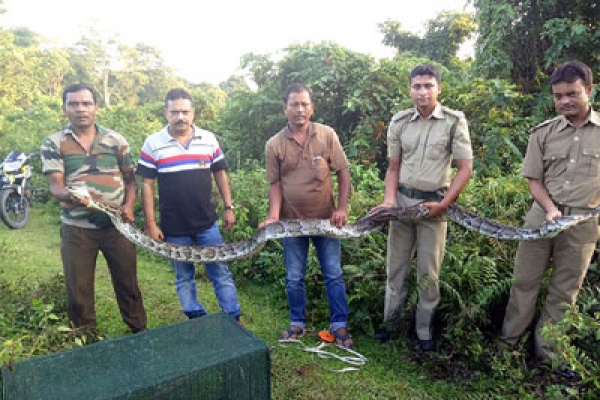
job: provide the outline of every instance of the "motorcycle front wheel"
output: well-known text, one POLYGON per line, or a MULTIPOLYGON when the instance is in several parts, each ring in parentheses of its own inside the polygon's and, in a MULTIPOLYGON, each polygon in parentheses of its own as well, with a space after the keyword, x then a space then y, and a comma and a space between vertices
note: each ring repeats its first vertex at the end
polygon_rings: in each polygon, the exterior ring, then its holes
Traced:
POLYGON ((19 229, 24 227, 29 219, 30 211, 30 204, 27 198, 22 199, 15 189, 9 188, 11 189, 3 189, 0 193, 0 216, 5 224, 12 229, 19 229))

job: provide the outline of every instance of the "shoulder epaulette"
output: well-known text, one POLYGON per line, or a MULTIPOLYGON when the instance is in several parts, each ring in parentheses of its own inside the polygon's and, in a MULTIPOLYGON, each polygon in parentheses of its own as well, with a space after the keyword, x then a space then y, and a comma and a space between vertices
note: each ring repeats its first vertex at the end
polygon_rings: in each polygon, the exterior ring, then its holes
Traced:
POLYGON ((443 112, 449 114, 458 118, 464 117, 464 113, 462 111, 454 110, 445 106, 442 105, 441 108, 443 112))
POLYGON ((539 129, 540 128, 545 126, 561 118, 561 116, 557 116, 557 117, 543 121, 543 122, 533 127, 529 130, 529 133, 531 133, 539 129))
POLYGON ((392 123, 396 122, 400 120, 405 117, 410 115, 410 116, 414 115, 415 111, 415 108, 410 108, 395 114, 392 118, 392 123))

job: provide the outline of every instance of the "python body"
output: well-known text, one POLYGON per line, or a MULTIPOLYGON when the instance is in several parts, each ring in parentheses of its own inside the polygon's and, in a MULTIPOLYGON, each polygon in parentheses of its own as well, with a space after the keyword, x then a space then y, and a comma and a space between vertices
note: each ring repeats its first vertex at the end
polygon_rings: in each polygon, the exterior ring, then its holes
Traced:
MULTIPOLYGON (((230 261, 251 256, 261 250, 267 241, 289 237, 312 236, 327 236, 341 239, 356 238, 366 235, 378 229, 391 220, 426 218, 429 209, 420 205, 406 208, 379 208, 353 223, 337 228, 324 219, 292 220, 280 220, 258 229, 252 237, 242 241, 215 246, 186 246, 168 243, 150 238, 130 223, 124 222, 118 208, 93 199, 87 190, 83 188, 69 189, 70 193, 89 207, 107 213, 114 225, 127 239, 153 253, 173 260, 196 263, 207 263, 223 261, 230 261)), ((490 237, 502 240, 532 240, 552 237, 569 228, 593 217, 600 211, 600 205, 586 214, 568 216, 557 219, 553 224, 544 223, 538 228, 518 228, 485 218, 457 204, 451 204, 446 211, 451 220, 468 229, 490 237)))

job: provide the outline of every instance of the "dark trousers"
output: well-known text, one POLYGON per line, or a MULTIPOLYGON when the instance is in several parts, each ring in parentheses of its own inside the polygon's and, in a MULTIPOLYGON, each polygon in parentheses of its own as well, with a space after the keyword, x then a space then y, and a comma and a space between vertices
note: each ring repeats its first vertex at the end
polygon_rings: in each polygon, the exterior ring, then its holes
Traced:
POLYGON ((142 298, 137 279, 137 258, 135 246, 123 236, 113 227, 101 229, 90 229, 61 224, 61 252, 67 292, 67 300, 68 316, 72 324, 76 327, 83 327, 96 328, 94 281, 96 262, 99 250, 103 254, 107 262, 120 312, 124 321, 134 333, 145 329, 147 320, 142 298))

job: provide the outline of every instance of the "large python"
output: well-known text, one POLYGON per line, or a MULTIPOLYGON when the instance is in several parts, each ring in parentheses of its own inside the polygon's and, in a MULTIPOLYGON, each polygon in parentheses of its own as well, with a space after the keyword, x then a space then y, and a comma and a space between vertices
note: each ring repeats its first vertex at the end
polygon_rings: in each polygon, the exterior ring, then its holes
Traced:
MULTIPOLYGON (((300 220, 280 220, 259 228, 251 238, 242 241, 215 246, 186 246, 168 243, 150 238, 142 232, 133 224, 124 222, 117 207, 95 200, 85 188, 69 189, 71 194, 89 207, 107 214, 115 226, 127 239, 153 253, 173 260, 198 263, 230 261, 251 256, 261 250, 268 240, 304 236, 325 236, 344 239, 361 237, 381 228, 387 221, 396 220, 425 218, 429 210, 421 205, 405 208, 379 208, 369 213, 362 218, 341 228, 337 228, 330 224, 329 220, 316 219, 300 220)), ((447 209, 447 214, 450 219, 468 229, 496 239, 525 241, 552 237, 569 228, 593 217, 600 212, 600 205, 586 214, 568 216, 556 219, 553 224, 545 223, 537 228, 518 228, 485 218, 453 202, 447 209)))

